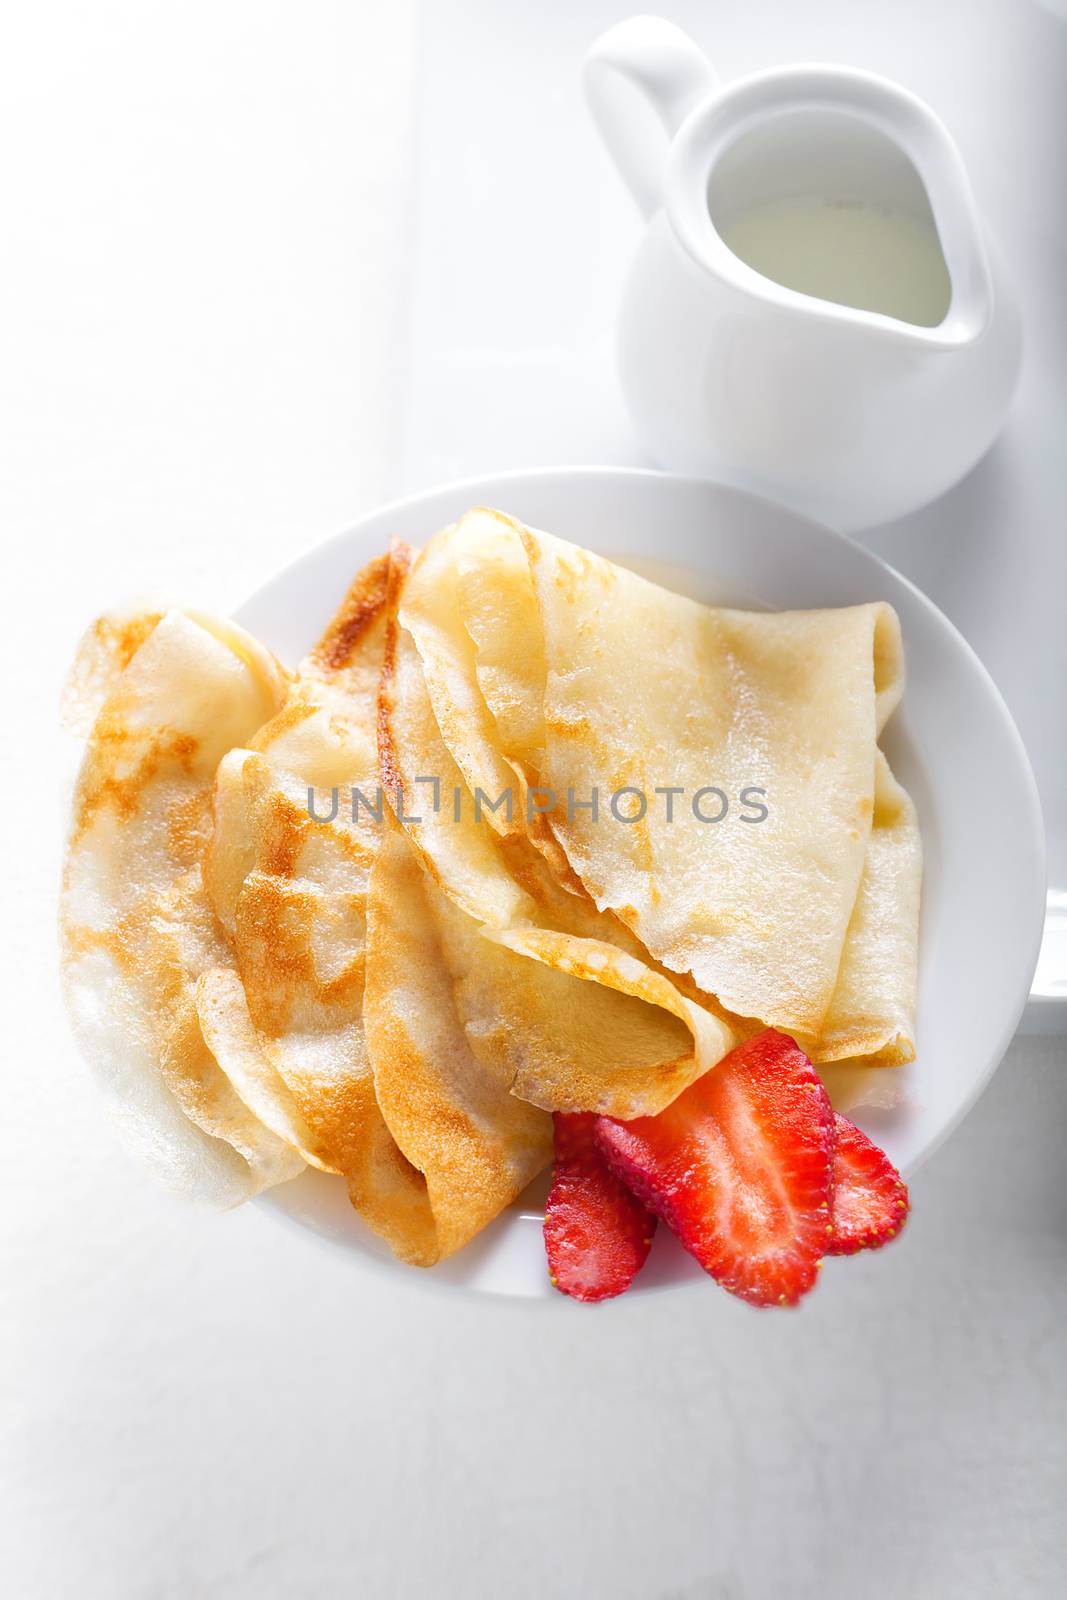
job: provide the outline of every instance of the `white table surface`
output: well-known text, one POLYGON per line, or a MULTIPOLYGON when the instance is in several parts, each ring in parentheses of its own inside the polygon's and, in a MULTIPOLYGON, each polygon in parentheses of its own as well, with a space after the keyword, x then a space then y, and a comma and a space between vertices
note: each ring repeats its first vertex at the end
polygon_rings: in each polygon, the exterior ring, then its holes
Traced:
MULTIPOLYGON (((59 686, 76 635, 98 608, 147 593, 228 609, 267 572, 385 498, 455 475, 537 463, 643 460, 618 401, 609 360, 613 307, 636 225, 581 112, 576 75, 583 46, 626 7, 602 0, 538 7, 515 0, 390 0, 390 4, 46 3, 5 12, 0 41, 0 527, 3 531, 3 1114, 0 1120, 0 1580, 11 1597, 539 1596, 972 1600, 1060 1594, 1064 1587, 1067 1074, 1062 1041, 1018 1040, 978 1109, 916 1179, 907 1238, 883 1255, 828 1265, 818 1293, 797 1315, 758 1314, 712 1290, 583 1308, 516 1306, 427 1293, 414 1278, 389 1284, 280 1229, 255 1208, 215 1219, 161 1195, 118 1148, 67 1036, 54 977, 53 899, 67 752, 52 732, 59 686)), ((1025 554, 1063 516, 1062 388, 1062 149, 1067 40, 1052 0, 821 0, 816 4, 680 0, 666 8, 711 50, 725 76, 783 59, 824 57, 888 71, 929 99, 950 122, 1039 322, 1017 411, 996 453, 948 501, 873 539, 970 625, 996 608, 986 654, 1029 735, 1043 726, 1036 702, 1064 707, 1065 682, 1027 679, 1024 637, 1064 599, 1063 540, 1039 571, 1025 554), (992 552, 1009 523, 1021 550, 1015 583, 992 583, 992 552)), ((1065 782, 1062 750, 1034 750, 1046 795, 1065 782)))

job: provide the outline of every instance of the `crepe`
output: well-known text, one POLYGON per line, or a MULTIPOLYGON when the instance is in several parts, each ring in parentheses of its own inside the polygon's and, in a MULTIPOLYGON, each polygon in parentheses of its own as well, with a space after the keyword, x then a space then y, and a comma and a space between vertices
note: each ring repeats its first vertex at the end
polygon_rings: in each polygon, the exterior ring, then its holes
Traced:
POLYGON ((370 811, 354 804, 355 794, 376 784, 375 708, 391 570, 390 557, 382 557, 359 573, 323 638, 298 669, 283 706, 242 749, 231 750, 219 766, 214 797, 214 826, 204 859, 204 877, 217 920, 228 936, 227 959, 202 978, 195 998, 204 1031, 237 1092, 265 1123, 293 1144, 309 1163, 349 1178, 363 1169, 380 1124, 363 1026, 367 892, 380 834, 370 811))
POLYGON ((493 785, 510 769, 538 792, 548 827, 575 877, 596 905, 624 922, 656 963, 685 977, 724 1011, 792 1032, 818 1060, 860 1055, 891 1063, 912 1055, 920 849, 914 810, 890 774, 876 741, 903 688, 898 619, 888 605, 766 614, 703 607, 558 539, 528 530, 497 513, 478 510, 432 540, 406 585, 400 616, 416 644, 436 719, 469 784, 493 785), (613 795, 620 815, 607 817, 613 795))
POLYGON ((276 662, 254 640, 230 624, 175 611, 124 621, 123 644, 92 674, 100 704, 77 781, 61 908, 61 929, 66 997, 76 1035, 127 1136, 167 1185, 193 1197, 228 1206, 302 1169, 300 1157, 247 1110, 204 1043, 193 1000, 199 974, 227 956, 204 892, 198 861, 210 827, 211 784, 220 755, 253 733, 281 702, 286 678, 276 662))
POLYGON ((545 859, 560 889, 584 893, 536 797, 530 795, 543 745, 542 695, 545 675, 542 629, 517 524, 496 513, 478 510, 436 536, 425 549, 403 588, 399 614, 402 628, 416 643, 423 676, 440 734, 489 827, 507 838, 525 837, 545 859))
POLYGON ((102 708, 136 653, 165 614, 163 610, 140 606, 103 614, 92 622, 80 641, 63 689, 61 711, 62 724, 67 731, 82 739, 87 739, 102 708))
MULTIPOLYGON (((373 1093, 362 1028, 366 894, 377 842, 373 828, 353 826, 348 820, 316 824, 307 813, 307 777, 271 763, 268 753, 238 750, 220 768, 215 838, 217 851, 229 861, 251 860, 230 905, 216 899, 220 920, 232 916, 232 958, 259 1049, 284 1087, 287 1121, 297 1112, 300 1148, 307 1159, 326 1170, 346 1174, 360 1158, 364 1120, 373 1110, 373 1093)), ((215 977, 197 999, 221 1066, 243 1094, 247 1067, 230 1053, 245 1037, 243 1018, 224 1015, 224 998, 237 995, 232 983, 215 977)), ((301 728, 307 745, 316 729, 325 747, 324 761, 337 756, 321 707, 301 728)), ((216 895, 222 878, 216 867, 210 878, 216 895)))
POLYGON ((456 1001, 470 1040, 483 1055, 492 1049, 505 1061, 514 1094, 548 1110, 593 1111, 623 1116, 654 1115, 730 1049, 737 1038, 732 1021, 683 993, 654 965, 627 927, 609 911, 599 911, 585 892, 567 892, 554 878, 544 854, 519 827, 489 827, 487 814, 478 821, 473 796, 435 718, 418 651, 402 625, 388 634, 379 719, 381 765, 390 793, 405 800, 397 809, 425 870, 453 909, 446 922, 446 949, 457 970, 456 1001), (435 775, 441 788, 438 808, 426 787, 415 803, 414 775, 435 775))
POLYGON ((389 1208, 381 1206, 379 1185, 355 1184, 352 1199, 404 1259, 426 1266, 455 1252, 507 1206, 552 1158, 552 1121, 545 1112, 511 1095, 506 1056, 495 1048, 475 1054, 456 1007, 451 966, 446 955, 450 916, 462 918, 424 871, 399 827, 388 828, 373 871, 368 916, 368 976, 364 1015, 377 1100, 384 1122, 409 1170, 389 1208))
MULTIPOLYGON (((851 917, 831 1002, 813 1050, 819 1064, 852 1059, 874 1066, 904 1065, 915 1058, 914 1022, 917 985, 917 946, 922 868, 921 842, 914 804, 892 774, 883 753, 876 754, 874 810, 860 885, 851 917)), ((874 1103, 869 1086, 864 1092, 867 1103, 874 1103)))

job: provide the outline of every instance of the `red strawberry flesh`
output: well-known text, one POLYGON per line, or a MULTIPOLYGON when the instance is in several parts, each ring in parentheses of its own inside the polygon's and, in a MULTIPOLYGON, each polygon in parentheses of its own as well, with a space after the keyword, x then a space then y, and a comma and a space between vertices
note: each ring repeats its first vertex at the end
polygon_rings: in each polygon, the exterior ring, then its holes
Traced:
POLYGON ((561 1292, 579 1301, 596 1302, 616 1296, 627 1288, 647 1258, 657 1220, 615 1175, 594 1143, 594 1114, 555 1114, 555 1167, 552 1187, 546 1205, 544 1236, 551 1280, 561 1292))
POLYGON ((826 1254, 842 1255, 880 1247, 898 1234, 908 1216, 909 1202, 907 1187, 885 1154, 859 1129, 842 1115, 836 1114, 836 1146, 833 1169, 832 1231, 826 1246, 826 1254))
POLYGON ((813 1286, 829 1235, 834 1115, 822 1084, 804 1052, 787 1036, 769 1029, 742 1044, 683 1092, 662 1114, 624 1123, 603 1116, 597 1120, 596 1139, 614 1171, 652 1211, 661 1217, 711 1276, 733 1293, 755 1305, 793 1305, 813 1286))

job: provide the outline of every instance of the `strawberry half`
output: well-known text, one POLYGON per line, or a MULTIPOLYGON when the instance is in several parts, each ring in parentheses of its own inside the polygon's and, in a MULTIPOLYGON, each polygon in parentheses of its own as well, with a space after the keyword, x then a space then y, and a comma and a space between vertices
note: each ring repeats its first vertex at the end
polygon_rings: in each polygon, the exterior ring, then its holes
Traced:
POLYGON ((886 1155, 859 1129, 842 1115, 836 1114, 836 1146, 833 1169, 832 1232, 825 1247, 827 1254, 843 1255, 880 1247, 898 1234, 908 1216, 909 1200, 907 1187, 886 1155))
POLYGON ((613 1173, 594 1143, 595 1115, 556 1113, 554 1120, 555 1167, 552 1186, 545 1209, 544 1236, 551 1281, 561 1292, 579 1301, 595 1302, 619 1295, 628 1287, 648 1256, 657 1221, 613 1173))
POLYGON ((742 1044, 693 1084, 661 1114, 624 1123, 603 1116, 597 1120, 596 1141, 615 1172, 651 1210, 660 1216, 712 1277, 728 1290, 755 1305, 793 1305, 813 1286, 828 1238, 835 1119, 823 1086, 806 1056, 790 1038, 770 1029, 742 1044))

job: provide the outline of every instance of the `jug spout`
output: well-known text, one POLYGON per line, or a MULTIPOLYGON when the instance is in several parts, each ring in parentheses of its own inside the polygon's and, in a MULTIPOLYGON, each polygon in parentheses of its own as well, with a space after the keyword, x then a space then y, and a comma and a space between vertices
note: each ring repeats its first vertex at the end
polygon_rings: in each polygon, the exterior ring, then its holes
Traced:
POLYGON ((980 219, 961 158, 948 132, 933 112, 909 92, 872 74, 830 66, 799 66, 760 73, 722 90, 702 116, 690 118, 674 143, 664 185, 665 210, 678 239, 698 265, 743 294, 797 317, 851 325, 854 331, 924 349, 960 349, 981 339, 993 318, 992 281, 980 219))
POLYGON ((690 37, 672 23, 654 16, 635 16, 608 29, 590 48, 583 67, 586 98, 605 144, 644 216, 651 216, 663 202, 663 172, 670 143, 690 113, 714 92, 718 81, 706 57, 690 37), (635 89, 652 115, 641 116, 635 89))

